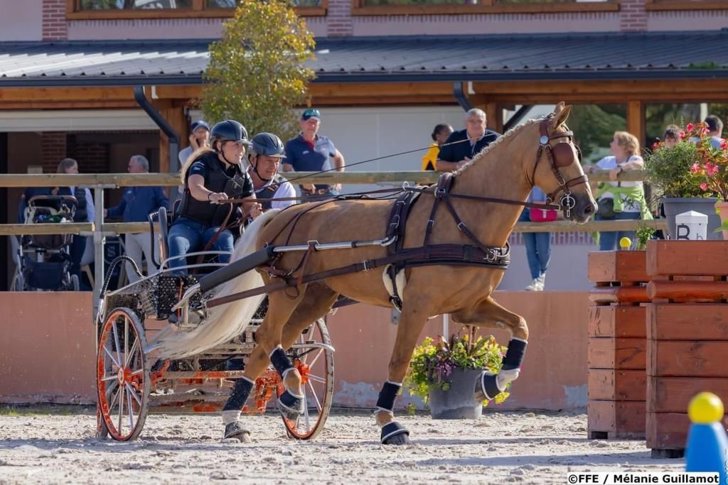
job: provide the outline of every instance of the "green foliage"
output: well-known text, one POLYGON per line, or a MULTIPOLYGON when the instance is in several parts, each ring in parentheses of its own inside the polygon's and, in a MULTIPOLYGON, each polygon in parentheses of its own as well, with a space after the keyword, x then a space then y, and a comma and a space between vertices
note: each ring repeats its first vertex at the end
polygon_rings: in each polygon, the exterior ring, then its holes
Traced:
POLYGON ((587 159, 600 148, 608 148, 615 131, 624 130, 626 125, 626 119, 623 105, 574 105, 570 115, 568 125, 574 132, 577 143, 582 151, 583 158, 587 159))
POLYGON ((700 188, 701 177, 691 172, 691 166, 696 162, 698 154, 696 144, 691 142, 687 139, 683 139, 671 148, 659 146, 646 157, 645 164, 645 169, 647 173, 647 179, 661 194, 655 194, 667 197, 700 197, 711 196, 700 188))
POLYGON ((640 224, 637 229, 635 234, 637 241, 637 250, 645 250, 648 241, 653 238, 656 232, 655 229, 643 224, 640 224))
MULTIPOLYGON (((437 341, 427 337, 414 351, 409 370, 404 382, 411 393, 428 401, 430 388, 436 386, 444 390, 448 390, 450 385, 449 376, 454 368, 475 369, 486 369, 494 373, 498 372, 502 364, 502 358, 506 351, 506 347, 499 345, 493 336, 485 338, 481 336, 476 337, 476 331, 473 327, 469 333, 461 336, 452 335, 449 342, 440 336, 437 341)), ((495 400, 496 404, 500 404, 508 398, 509 394, 507 391, 498 395, 495 400)), ((483 404, 488 405, 487 400, 483 404)))
POLYGON ((223 39, 210 45, 210 61, 206 70, 202 101, 202 108, 208 120, 215 121, 231 118, 242 122, 251 134, 267 131, 276 133, 284 140, 297 132, 297 118, 293 111, 294 107, 304 103, 307 92, 307 84, 314 76, 314 72, 303 64, 313 58, 314 40, 304 21, 297 16, 288 0, 271 0, 264 2, 253 0, 241 0, 232 19, 224 23, 223 39))

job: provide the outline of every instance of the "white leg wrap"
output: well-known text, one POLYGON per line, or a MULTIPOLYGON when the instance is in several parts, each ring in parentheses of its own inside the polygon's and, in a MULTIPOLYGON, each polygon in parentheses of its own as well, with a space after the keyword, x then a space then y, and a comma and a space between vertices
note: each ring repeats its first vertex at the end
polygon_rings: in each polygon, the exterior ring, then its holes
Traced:
POLYGON ((222 411, 222 415, 223 425, 227 425, 234 422, 238 420, 241 414, 241 410, 228 410, 226 411, 222 411))
POLYGON ((517 369, 502 370, 498 373, 496 377, 496 381, 498 389, 502 391, 506 389, 507 385, 518 378, 520 373, 520 368, 515 368, 517 369))

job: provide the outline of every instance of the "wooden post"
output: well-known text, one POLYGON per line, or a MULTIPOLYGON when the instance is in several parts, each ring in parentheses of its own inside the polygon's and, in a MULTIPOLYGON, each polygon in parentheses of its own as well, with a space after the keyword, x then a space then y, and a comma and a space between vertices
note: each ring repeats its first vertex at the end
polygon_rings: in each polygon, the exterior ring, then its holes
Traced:
POLYGON ((627 105, 627 131, 635 136, 639 142, 641 146, 644 146, 646 142, 645 116, 644 103, 638 100, 630 100, 627 105))
MULTIPOLYGON (((178 150, 187 145, 188 128, 183 106, 172 105, 160 109, 160 114, 167 120, 170 125, 178 135, 179 139, 178 150)), ((170 169, 169 139, 165 134, 160 131, 160 148, 159 173, 168 173, 170 169)), ((174 154, 176 158, 177 153, 174 154)))
POLYGON ((485 105, 485 110, 487 118, 487 128, 501 133, 503 129, 503 113, 500 104, 491 102, 485 105))
POLYGON ((708 390, 718 395, 724 402, 728 402, 728 369, 724 360, 728 352, 728 304, 728 282, 724 281, 728 273, 728 242, 716 240, 704 241, 673 240, 669 241, 649 241, 647 248, 647 269, 650 279, 647 290, 651 300, 647 307, 647 406, 646 441, 653 457, 676 458, 683 455, 690 424, 687 414, 688 404, 695 394, 708 390))
POLYGON ((590 299, 593 303, 589 311, 588 374, 588 439, 641 439, 645 437, 646 355, 645 307, 639 304, 647 301, 645 261, 645 251, 602 251, 589 253, 588 270, 589 280, 596 284, 590 295, 590 299))

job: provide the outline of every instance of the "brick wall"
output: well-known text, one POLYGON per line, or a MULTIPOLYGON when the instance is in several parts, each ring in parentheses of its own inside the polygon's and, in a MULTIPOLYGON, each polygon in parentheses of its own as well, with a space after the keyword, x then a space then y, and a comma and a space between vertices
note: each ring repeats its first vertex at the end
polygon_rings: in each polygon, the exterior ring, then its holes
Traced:
POLYGON ((56 173, 58 163, 67 156, 67 137, 65 132, 45 132, 41 134, 41 160, 44 173, 56 173))
POLYGON ((647 13, 645 8, 646 0, 622 0, 620 6, 620 31, 626 32, 645 31, 647 30, 647 13))
POLYGON ((66 0, 43 0, 42 7, 42 13, 43 17, 42 24, 42 38, 44 41, 65 40, 68 38, 68 32, 66 16, 66 0))
POLYGON ((353 27, 351 14, 352 4, 352 0, 328 0, 327 23, 327 35, 332 37, 339 36, 351 36, 353 33, 353 27))
POLYGON ((79 171, 82 173, 107 173, 110 155, 110 144, 102 142, 78 142, 72 135, 69 139, 67 151, 69 157, 76 159, 79 165, 79 171))

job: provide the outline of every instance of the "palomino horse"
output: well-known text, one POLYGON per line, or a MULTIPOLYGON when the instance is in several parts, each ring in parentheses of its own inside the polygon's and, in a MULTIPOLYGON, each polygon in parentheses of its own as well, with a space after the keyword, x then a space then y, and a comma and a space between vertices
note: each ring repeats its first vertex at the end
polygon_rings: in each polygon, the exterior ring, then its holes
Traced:
MULTIPOLYGON (((282 376, 286 390, 278 401, 284 416, 293 419, 302 411, 302 385, 300 376, 284 352, 311 322, 328 313, 340 294, 366 304, 392 307, 392 295, 385 286, 396 285, 402 309, 394 347, 389 363, 389 374, 376 403, 376 417, 384 444, 407 444, 409 432, 393 419, 394 402, 408 368, 412 353, 428 317, 449 312, 454 322, 485 327, 506 327, 512 335, 499 375, 484 372, 474 390, 477 398, 493 398, 517 378, 529 335, 525 319, 499 305, 491 296, 503 277, 508 258, 507 242, 532 187, 537 185, 562 207, 566 219, 584 223, 597 209, 565 121, 571 109, 561 104, 544 120, 532 120, 506 133, 451 177, 451 181, 423 191, 406 213, 394 212, 392 200, 337 200, 296 205, 281 212, 267 212, 248 228, 236 251, 235 259, 269 246, 310 245, 309 251, 281 252, 258 270, 266 284, 284 279, 290 283, 286 290, 269 293, 269 310, 256 334, 257 347, 246 365, 247 392, 270 361, 282 376), (368 241, 374 236, 386 236, 389 224, 404 227, 398 238, 397 250, 406 257, 386 260, 392 249, 383 245, 315 251, 312 242, 368 241), (394 262, 395 274, 388 270, 392 267, 379 262, 394 262), (359 269, 342 273, 339 268, 359 269), (320 278, 303 278, 313 274, 320 278)), ((161 342, 162 354, 171 355, 197 351, 240 333, 260 300, 251 298, 230 304, 223 315, 212 315, 198 335, 186 336, 184 340, 161 342)), ((262 282, 257 272, 251 271, 223 286, 217 296, 253 288, 262 282)))

